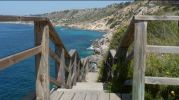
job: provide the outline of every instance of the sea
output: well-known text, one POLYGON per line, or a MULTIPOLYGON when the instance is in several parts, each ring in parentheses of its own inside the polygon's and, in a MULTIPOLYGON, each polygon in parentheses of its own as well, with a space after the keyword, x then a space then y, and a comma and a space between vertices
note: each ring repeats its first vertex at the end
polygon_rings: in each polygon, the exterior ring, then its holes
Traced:
MULTIPOLYGON (((29 95, 35 91, 35 70, 34 57, 31 57, 11 66, 5 69, 0 71, 0 100, 22 100, 28 95, 29 95)), ((34 26, 30 24, 20 24, 0 23, 0 58, 2 58, 19 52, 30 48, 34 47, 34 26)), ((57 32, 65 46, 68 51, 71 49, 76 49, 81 57, 85 57, 94 54, 93 50, 88 49, 91 45, 94 40, 101 38, 104 33, 102 32, 88 30, 84 30, 78 29, 59 26, 56 26, 55 28, 57 32)), ((52 77, 54 77, 54 73, 55 67, 54 68, 55 63, 51 58, 50 61, 50 73, 52 77)), ((50 43, 50 45, 54 45, 52 44, 50 43)))

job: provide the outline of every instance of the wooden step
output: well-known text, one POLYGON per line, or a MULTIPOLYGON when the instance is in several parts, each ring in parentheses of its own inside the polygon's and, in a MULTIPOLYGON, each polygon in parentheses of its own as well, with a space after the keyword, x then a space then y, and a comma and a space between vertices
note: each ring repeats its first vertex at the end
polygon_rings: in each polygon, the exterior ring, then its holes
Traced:
MULTIPOLYGON (((51 100, 132 100, 130 99, 124 99, 126 98, 121 99, 122 95, 121 94, 111 93, 106 93, 102 91, 92 90, 82 90, 66 89, 59 89, 55 91, 51 94, 51 100)), ((128 97, 130 96, 126 95, 124 96, 128 96, 128 97)))
POLYGON ((83 82, 78 82, 75 87, 74 85, 72 89, 81 90, 98 90, 103 91, 103 83, 97 83, 83 82))

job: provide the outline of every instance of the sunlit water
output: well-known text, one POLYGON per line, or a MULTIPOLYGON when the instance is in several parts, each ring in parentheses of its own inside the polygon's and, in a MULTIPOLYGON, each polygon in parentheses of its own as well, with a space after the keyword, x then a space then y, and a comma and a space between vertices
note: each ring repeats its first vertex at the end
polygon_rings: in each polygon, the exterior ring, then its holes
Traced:
MULTIPOLYGON (((31 57, 6 69, 2 71, 0 71, 0 100, 19 100, 24 99, 22 98, 35 90, 35 72, 34 57, 31 57)), ((33 25, 13 24, 7 24, 1 23, 0 26, 0 58, 13 54, 32 47, 34 46, 34 34, 33 25)), ((91 46, 91 41, 101 37, 103 33, 101 32, 85 30, 75 29, 71 28, 61 27, 57 26, 56 29, 67 50, 73 49, 77 49, 81 57, 85 57, 92 54, 94 52, 93 51, 86 49, 91 46)), ((50 64, 51 74, 54 74, 54 66, 53 60, 50 64)))

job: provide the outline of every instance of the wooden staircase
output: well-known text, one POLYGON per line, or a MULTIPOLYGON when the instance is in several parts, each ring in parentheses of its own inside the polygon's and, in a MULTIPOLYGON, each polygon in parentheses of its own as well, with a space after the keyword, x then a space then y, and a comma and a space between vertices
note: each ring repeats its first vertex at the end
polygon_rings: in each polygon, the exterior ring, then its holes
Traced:
MULTIPOLYGON (((103 83, 96 83, 98 72, 86 72, 89 67, 89 59, 85 58, 80 59, 76 50, 71 50, 68 52, 59 37, 53 26, 48 18, 34 17, 12 16, 0 16, 0 22, 15 21, 30 21, 34 22, 34 36, 35 40, 34 47, 6 57, 0 59, 0 71, 9 67, 9 66, 17 63, 32 56, 35 56, 36 82, 36 90, 32 99, 41 100, 131 100, 131 96, 125 94, 107 93, 103 88, 103 83), (56 62, 56 67, 55 71, 56 77, 54 78, 50 76, 49 71, 50 67, 49 62, 49 56, 56 62), (59 88, 54 91, 50 92, 49 83, 56 85, 59 88), (49 41, 50 41, 54 44, 55 48, 50 48, 49 41)), ((179 85, 179 78, 159 77, 155 77, 145 76, 145 69, 146 63, 145 61, 147 53, 179 53, 179 47, 175 46, 159 46, 147 45, 147 22, 150 21, 161 20, 166 21, 179 20, 179 16, 135 16, 132 20, 124 36, 121 41, 117 50, 110 50, 105 62, 108 73, 106 74, 111 75, 112 71, 111 66, 117 62, 121 65, 124 65, 125 63, 129 63, 132 58, 134 58, 134 66, 133 81, 132 85, 133 87, 133 91, 132 96, 133 100, 144 100, 145 84, 175 85, 179 85), (133 50, 128 48, 134 43, 133 50)), ((110 79, 110 77, 105 77, 106 79, 110 79)), ((118 73, 123 73, 122 71, 118 73)))
MULTIPOLYGON (((104 91, 103 87, 103 83, 99 82, 95 82, 97 81, 93 79, 96 78, 97 80, 97 72, 89 72, 86 77, 89 79, 85 81, 87 82, 77 82, 77 84, 72 87, 74 88, 70 89, 61 89, 61 88, 56 90, 52 93, 50 97, 51 99, 52 100, 121 100, 122 95, 113 93, 108 93, 104 91)), ((131 100, 129 96, 123 94, 123 97, 125 97, 125 99, 122 100, 131 100), (127 96, 129 98, 126 98, 127 96)))

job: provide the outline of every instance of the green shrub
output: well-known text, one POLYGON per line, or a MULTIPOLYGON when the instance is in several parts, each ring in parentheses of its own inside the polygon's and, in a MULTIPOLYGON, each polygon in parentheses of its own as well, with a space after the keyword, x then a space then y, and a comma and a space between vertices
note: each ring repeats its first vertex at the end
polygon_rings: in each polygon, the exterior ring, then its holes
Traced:
MULTIPOLYGON (((178 22, 176 21, 150 21, 148 22, 147 33, 148 31, 147 38, 148 38, 147 43, 151 45, 162 45, 179 46, 179 31, 178 22)), ((145 75, 148 76, 169 77, 179 77, 179 55, 171 54, 156 54, 150 53, 152 54, 147 54, 147 59, 146 66, 147 64, 145 75)), ((123 85, 124 81, 129 80, 127 79, 132 79, 133 75, 133 68, 134 64, 133 63, 133 59, 130 63, 126 64, 119 59, 118 59, 117 63, 112 66, 113 77, 111 85, 111 91, 116 92, 131 92, 131 88, 124 89, 127 88, 123 85)), ((174 100, 179 99, 179 87, 175 86, 154 85, 145 85, 145 100, 174 100)), ((117 49, 118 46, 125 31, 126 31, 127 27, 120 27, 114 34, 110 43, 110 49, 117 49)), ((158 12, 154 15, 163 15, 168 11, 171 13, 170 11, 174 11, 179 8, 171 7, 164 7, 158 12)), ((132 46, 128 49, 131 50, 132 46)))
POLYGON ((125 25, 124 27, 118 28, 116 32, 114 34, 111 41, 110 42, 110 47, 108 48, 113 49, 117 49, 117 48, 119 45, 119 43, 121 39, 122 35, 124 35, 125 32, 127 28, 125 25))

